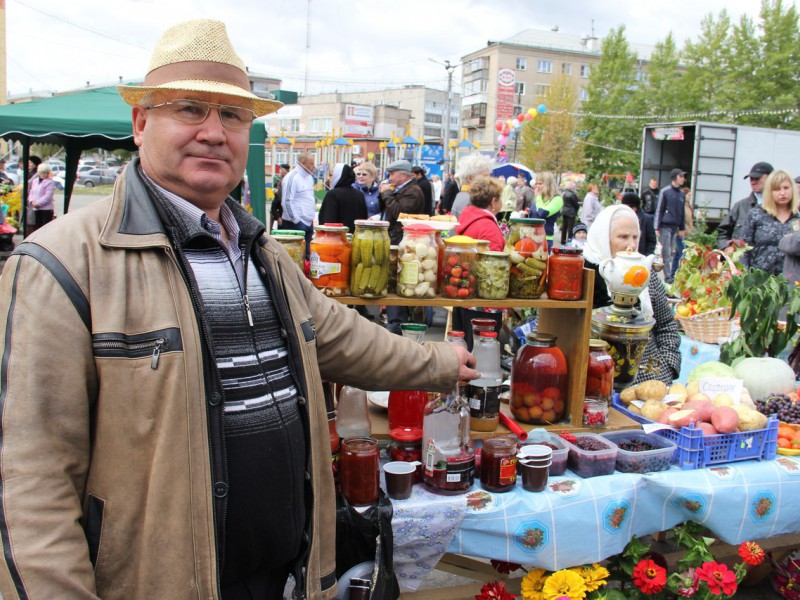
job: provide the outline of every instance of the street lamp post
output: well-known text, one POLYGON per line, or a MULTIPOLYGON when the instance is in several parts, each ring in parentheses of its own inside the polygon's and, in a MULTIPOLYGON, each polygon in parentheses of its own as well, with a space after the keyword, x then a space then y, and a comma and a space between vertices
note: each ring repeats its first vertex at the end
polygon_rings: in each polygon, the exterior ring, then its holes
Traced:
POLYGON ((449 144, 450 136, 450 119, 452 99, 452 78, 456 65, 451 65, 450 61, 446 60, 442 63, 431 58, 430 60, 445 67, 448 77, 447 98, 445 110, 443 143, 444 173, 448 173, 450 169, 450 164, 451 160, 449 144))

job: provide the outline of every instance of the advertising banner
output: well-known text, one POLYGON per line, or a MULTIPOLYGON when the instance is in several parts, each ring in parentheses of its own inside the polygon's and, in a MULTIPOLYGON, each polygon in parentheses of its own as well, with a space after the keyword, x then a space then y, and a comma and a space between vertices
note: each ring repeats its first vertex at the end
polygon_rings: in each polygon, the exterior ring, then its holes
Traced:
POLYGON ((505 120, 513 118, 515 90, 516 77, 514 69, 505 68, 498 70, 497 108, 496 120, 505 120))
POLYGON ((372 106, 355 105, 347 104, 345 107, 344 130, 344 137, 372 137, 374 124, 374 110, 372 106))

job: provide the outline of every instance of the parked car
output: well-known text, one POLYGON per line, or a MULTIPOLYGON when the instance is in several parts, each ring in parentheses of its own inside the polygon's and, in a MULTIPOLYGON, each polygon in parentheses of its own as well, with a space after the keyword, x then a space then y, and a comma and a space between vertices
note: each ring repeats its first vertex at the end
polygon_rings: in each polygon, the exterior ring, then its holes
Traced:
POLYGON ((58 191, 63 191, 65 186, 65 181, 63 171, 59 174, 54 174, 52 178, 54 182, 55 186, 58 191))
POLYGON ((88 187, 93 187, 99 185, 114 184, 117 174, 109 169, 94 169, 83 173, 79 173, 78 180, 78 184, 88 187))

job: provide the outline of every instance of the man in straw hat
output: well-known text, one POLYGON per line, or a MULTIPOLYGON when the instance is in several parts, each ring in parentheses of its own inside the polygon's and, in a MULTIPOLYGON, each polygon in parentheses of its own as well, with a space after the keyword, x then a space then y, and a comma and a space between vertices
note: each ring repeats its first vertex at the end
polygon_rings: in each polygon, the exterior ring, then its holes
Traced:
POLYGON ((0 411, 0 482, 0 535, 5 569, 0 570, 0 592, 9 598, 280 598, 290 573, 301 598, 329 598, 335 594, 335 508, 328 429, 321 379, 329 379, 367 389, 414 388, 448 390, 459 380, 477 377, 470 354, 443 344, 420 345, 391 334, 315 290, 262 225, 228 196, 244 174, 252 119, 278 109, 281 104, 252 95, 242 60, 235 54, 222 22, 197 20, 171 27, 158 42, 143 87, 120 86, 119 92, 132 107, 134 137, 140 153, 116 183, 112 196, 45 226, 16 250, 0 280, 0 411))

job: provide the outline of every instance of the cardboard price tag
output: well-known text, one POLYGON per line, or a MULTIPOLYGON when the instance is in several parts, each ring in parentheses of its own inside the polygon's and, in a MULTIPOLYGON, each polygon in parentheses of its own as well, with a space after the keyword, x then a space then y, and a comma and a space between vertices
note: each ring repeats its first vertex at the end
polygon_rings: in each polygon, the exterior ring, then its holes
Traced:
POLYGON ((706 394, 712 400, 720 394, 725 393, 729 395, 734 405, 740 403, 741 393, 743 386, 743 380, 739 379, 721 378, 706 378, 699 381, 699 392, 706 394))

